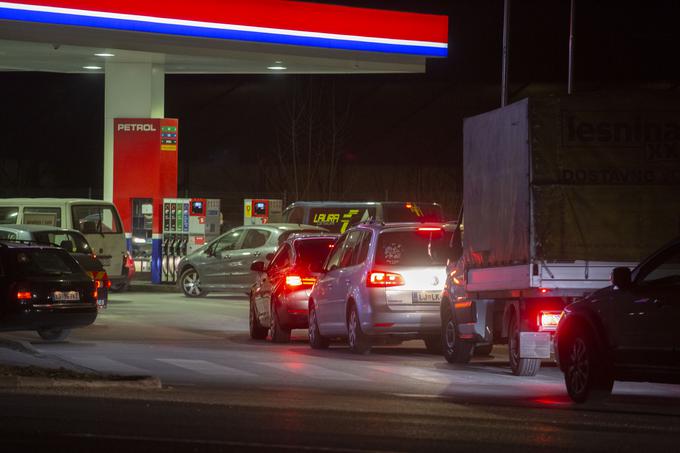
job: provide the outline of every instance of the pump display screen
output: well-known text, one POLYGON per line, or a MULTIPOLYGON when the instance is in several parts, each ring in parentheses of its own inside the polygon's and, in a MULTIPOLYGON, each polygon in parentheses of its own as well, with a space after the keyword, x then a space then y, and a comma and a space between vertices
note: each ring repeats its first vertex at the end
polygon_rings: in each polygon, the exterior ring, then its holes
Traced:
POLYGON ((191 204, 191 213, 194 214, 202 214, 204 210, 204 205, 203 201, 193 201, 191 204))
POLYGON ((264 202, 255 202, 253 205, 253 214, 259 216, 265 216, 267 213, 266 203, 264 202))

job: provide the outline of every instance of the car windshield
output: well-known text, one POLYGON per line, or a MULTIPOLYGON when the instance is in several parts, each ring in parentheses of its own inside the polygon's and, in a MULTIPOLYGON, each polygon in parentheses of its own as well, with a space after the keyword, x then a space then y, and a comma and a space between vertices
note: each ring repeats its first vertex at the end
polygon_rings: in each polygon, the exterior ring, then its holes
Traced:
POLYGON ((319 269, 325 261, 335 241, 335 238, 316 238, 314 239, 309 239, 299 240, 295 242, 295 249, 296 253, 295 264, 298 267, 313 269, 319 269))
POLYGON ((376 265, 415 266, 446 265, 447 249, 452 233, 440 230, 436 231, 410 231, 386 231, 379 235, 375 260, 376 265))
POLYGON ((31 276, 58 275, 67 275, 81 273, 82 271, 76 262, 66 252, 56 249, 25 249, 21 250, 12 250, 9 256, 8 267, 16 275, 22 277, 31 276))
POLYGON ((68 232, 56 231, 52 232, 38 232, 34 233, 36 241, 42 244, 47 244, 57 246, 65 250, 70 253, 90 254, 92 252, 88 243, 82 235, 68 232))

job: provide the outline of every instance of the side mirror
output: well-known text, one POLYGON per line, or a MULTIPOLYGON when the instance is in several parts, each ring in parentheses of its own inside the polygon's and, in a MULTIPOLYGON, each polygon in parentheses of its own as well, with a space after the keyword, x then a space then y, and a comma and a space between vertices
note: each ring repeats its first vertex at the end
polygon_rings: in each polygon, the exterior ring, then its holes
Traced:
POLYGON ((631 280, 631 272, 629 268, 625 267, 618 267, 614 268, 611 274, 611 283, 618 288, 624 290, 630 287, 632 283, 631 280))
POLYGON ((261 272, 260 273, 265 271, 265 263, 261 261, 256 261, 252 263, 250 267, 251 271, 257 272, 261 272))

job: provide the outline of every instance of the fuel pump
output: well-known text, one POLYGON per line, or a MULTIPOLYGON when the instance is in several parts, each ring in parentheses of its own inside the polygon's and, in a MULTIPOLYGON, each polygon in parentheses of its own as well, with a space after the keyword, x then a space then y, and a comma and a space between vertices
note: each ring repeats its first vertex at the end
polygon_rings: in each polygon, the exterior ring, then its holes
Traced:
POLYGON ((175 283, 179 276, 179 263, 183 257, 204 245, 208 241, 219 235, 219 217, 220 199, 188 198, 184 199, 164 199, 163 246, 163 265, 162 282, 175 283))

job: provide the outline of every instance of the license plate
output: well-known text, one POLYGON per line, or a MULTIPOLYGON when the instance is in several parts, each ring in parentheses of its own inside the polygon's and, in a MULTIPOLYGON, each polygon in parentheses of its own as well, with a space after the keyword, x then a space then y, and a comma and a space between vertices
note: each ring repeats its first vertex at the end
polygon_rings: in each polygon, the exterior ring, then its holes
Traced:
POLYGON ((52 297, 53 301, 61 302, 70 301, 80 301, 80 294, 76 291, 54 291, 52 297))
POLYGON ((441 292, 437 291, 418 291, 412 293, 412 299, 413 303, 436 303, 440 302, 441 292))

